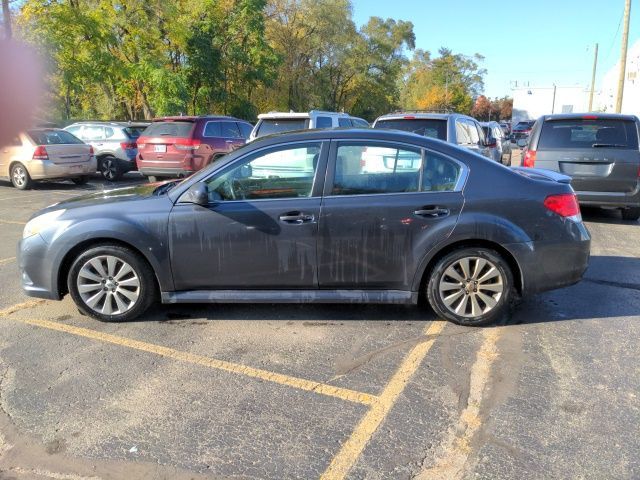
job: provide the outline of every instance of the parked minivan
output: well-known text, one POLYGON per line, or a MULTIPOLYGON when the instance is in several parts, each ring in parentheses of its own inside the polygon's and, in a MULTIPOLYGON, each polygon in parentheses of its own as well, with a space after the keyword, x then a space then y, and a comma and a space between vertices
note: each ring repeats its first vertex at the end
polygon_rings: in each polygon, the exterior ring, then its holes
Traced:
POLYGON ((375 120, 372 129, 395 129, 414 133, 424 136, 439 139, 468 149, 491 159, 491 152, 489 146, 496 141, 492 138, 486 138, 481 126, 478 121, 471 117, 456 113, 444 113, 417 111, 413 112, 398 112, 384 115, 375 120))
POLYGON ((136 160, 138 170, 152 182, 162 177, 175 178, 188 176, 235 149, 245 144, 253 125, 243 120, 226 116, 204 115, 206 116, 187 116, 163 117, 154 120, 138 139, 138 154, 136 160))
POLYGON ((560 114, 543 116, 534 124, 528 144, 524 139, 519 141, 525 148, 522 166, 539 168, 556 171, 572 177, 571 183, 581 204, 608 207, 620 208, 624 219, 637 221, 640 217, 640 153, 638 137, 640 122, 636 116, 616 114, 593 114, 560 114))
POLYGON ((298 130, 328 128, 336 128, 340 127, 347 128, 368 128, 369 124, 366 120, 343 113, 314 110, 307 112, 271 112, 258 115, 258 121, 250 135, 250 141, 267 135, 281 133, 298 130))

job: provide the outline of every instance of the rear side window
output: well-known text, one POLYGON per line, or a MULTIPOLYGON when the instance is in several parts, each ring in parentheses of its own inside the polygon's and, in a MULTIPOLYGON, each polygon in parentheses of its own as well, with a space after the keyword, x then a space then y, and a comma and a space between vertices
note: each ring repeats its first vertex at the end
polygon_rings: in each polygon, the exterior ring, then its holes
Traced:
POLYGON ((316 118, 315 127, 316 128, 320 129, 321 128, 331 128, 332 126, 332 119, 329 117, 324 116, 320 116, 316 118))
POLYGON ((73 135, 63 130, 45 130, 41 131, 29 131, 28 134, 36 145, 45 145, 68 144, 83 144, 83 142, 73 135))
POLYGON ((455 126, 456 130, 457 142, 458 145, 468 145, 472 143, 468 127, 466 124, 461 121, 456 121, 455 126))
POLYGON ((339 118, 338 121, 339 127, 350 127, 352 126, 352 122, 350 119, 346 118, 339 118))
POLYGON ((231 121, 221 121, 220 124, 221 136, 227 138, 240 138, 240 132, 236 123, 231 121))
POLYGON ((332 195, 349 195, 415 192, 419 190, 419 183, 422 158, 420 151, 376 144, 341 144, 337 150, 334 185, 332 191, 332 195))
POLYGON ((422 185, 422 190, 435 192, 454 191, 462 170, 460 165, 451 160, 434 153, 427 151, 425 157, 425 164, 422 185))
POLYGON ((446 120, 432 119, 410 119, 400 119, 378 120, 374 126, 375 129, 392 129, 405 131, 432 138, 442 139, 446 141, 447 137, 447 124, 446 120))
POLYGON ((180 121, 172 122, 161 122, 153 122, 144 132, 144 136, 151 137, 160 137, 164 136, 168 137, 185 138, 190 137, 193 125, 193 123, 180 121))
POLYGON ((258 129, 256 133, 256 137, 261 137, 267 135, 287 132, 297 130, 309 129, 309 119, 301 118, 293 118, 291 119, 265 119, 261 120, 258 129))
POLYGON ((240 131, 242 138, 249 138, 253 128, 251 124, 246 123, 242 122, 237 122, 238 127, 240 131))
POLYGON ((609 148, 638 149, 638 136, 635 122, 631 121, 612 119, 572 119, 568 120, 556 120, 543 122, 537 146, 538 150, 553 149, 609 148))
POLYGON ((468 129, 472 145, 473 144, 478 144, 482 135, 481 130, 473 121, 468 120, 466 121, 465 122, 468 129))
POLYGON ((353 124, 353 126, 358 127, 367 128, 369 127, 369 123, 366 121, 362 119, 356 118, 351 118, 351 120, 353 124))

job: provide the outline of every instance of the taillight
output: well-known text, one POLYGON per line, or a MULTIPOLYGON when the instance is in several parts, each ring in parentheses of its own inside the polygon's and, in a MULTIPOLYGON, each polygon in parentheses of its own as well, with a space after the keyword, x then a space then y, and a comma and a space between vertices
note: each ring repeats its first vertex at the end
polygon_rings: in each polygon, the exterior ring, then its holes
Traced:
POLYGON ((527 150, 525 153, 522 163, 522 166, 525 167, 533 168, 535 164, 536 158, 536 151, 534 150, 527 150))
POLYGON ((174 145, 175 148, 179 150, 193 150, 197 149, 200 145, 202 141, 195 139, 178 139, 174 145))
POLYGON ((558 194, 548 196, 544 201, 545 207, 551 211, 563 217, 573 217, 578 220, 580 219, 580 210, 577 198, 575 194, 558 194))
POLYGON ((126 150, 130 149, 134 149, 138 148, 137 144, 134 142, 121 142, 120 145, 122 149, 126 150))
POLYGON ((49 159, 47 151, 45 147, 43 146, 37 146, 33 154, 32 159, 37 160, 47 160, 49 159))

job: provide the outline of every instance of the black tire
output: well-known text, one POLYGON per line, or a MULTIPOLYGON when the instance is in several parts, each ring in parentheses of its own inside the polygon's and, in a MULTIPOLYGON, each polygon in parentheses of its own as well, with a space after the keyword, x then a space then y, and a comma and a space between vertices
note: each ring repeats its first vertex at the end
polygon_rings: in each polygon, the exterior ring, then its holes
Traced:
POLYGON ((504 161, 505 166, 511 166, 512 164, 512 152, 510 151, 508 155, 507 161, 505 163, 504 161))
POLYGON ((471 326, 481 326, 493 323, 501 319, 508 311, 515 296, 514 288, 513 275, 507 262, 495 251, 484 248, 461 248, 446 255, 437 262, 430 275, 427 285, 427 298, 432 308, 438 316, 460 325, 471 326), (481 279, 485 276, 491 274, 489 267, 495 267, 495 276, 491 276, 484 282, 476 283, 475 291, 473 283, 458 282, 446 272, 453 268, 463 280, 481 279), (455 269, 463 259, 470 259, 468 267, 471 274, 465 279, 461 269, 455 269), (441 293, 440 286, 445 279, 453 281, 447 281, 444 285, 451 285, 455 282, 460 284, 459 291, 457 286, 441 293), (489 303, 484 302, 480 295, 489 296, 497 303, 489 309, 489 303), (477 266, 483 264, 478 259, 487 262, 474 277, 473 271, 477 266), (477 316, 473 314, 473 297, 480 312, 477 316), (482 284, 486 288, 496 289, 502 286, 502 290, 499 294, 490 290, 484 290, 482 284), (445 302, 445 298, 453 302, 450 308, 445 302), (460 313, 455 312, 459 307, 460 313))
POLYGON ((10 177, 12 185, 16 188, 21 190, 25 190, 30 189, 33 185, 33 181, 30 176, 28 171, 24 165, 20 163, 15 163, 11 166, 10 173, 10 177))
POLYGON ((637 221, 640 217, 640 207, 633 207, 631 208, 627 208, 622 210, 622 218, 625 220, 633 221, 637 221))
POLYGON ((116 158, 111 156, 107 156, 100 159, 99 170, 103 178, 108 181, 113 182, 118 181, 122 176, 124 172, 122 170, 116 158))
POLYGON ((157 298, 157 290, 153 270, 143 257, 130 249, 118 245, 108 244, 103 244, 91 247, 80 254, 72 264, 67 277, 67 284, 70 295, 82 313, 98 320, 111 322, 130 321, 142 315, 157 298), (105 273, 108 269, 106 257, 115 257, 120 263, 115 263, 114 269, 116 274, 111 277, 105 277, 96 269, 87 265, 91 260, 100 262, 105 273), (126 310, 121 312, 115 297, 126 300, 132 295, 137 295, 136 301, 131 300, 126 310), (80 281, 87 282, 83 285, 91 286, 103 284, 103 287, 93 288, 90 292, 85 291, 85 299, 80 292, 78 284, 80 281), (87 304, 87 297, 100 294, 103 290, 102 296, 93 308, 87 304), (80 275, 81 269, 86 276, 84 267, 88 267, 95 277, 104 278, 101 282, 80 275), (124 264, 131 267, 133 274, 125 274, 118 278, 118 265, 121 269, 124 264), (123 284, 134 279, 138 284, 135 288, 128 284, 126 288, 113 282, 119 279, 123 284), (128 293, 126 298, 122 293, 123 289, 128 293), (104 307, 109 300, 109 309, 104 307), (107 278, 111 279, 109 284, 105 283, 107 278), (114 291, 108 290, 109 285, 114 291))
POLYGON ((71 180, 77 185, 83 185, 87 184, 89 180, 89 176, 85 176, 82 176, 74 178, 71 180))

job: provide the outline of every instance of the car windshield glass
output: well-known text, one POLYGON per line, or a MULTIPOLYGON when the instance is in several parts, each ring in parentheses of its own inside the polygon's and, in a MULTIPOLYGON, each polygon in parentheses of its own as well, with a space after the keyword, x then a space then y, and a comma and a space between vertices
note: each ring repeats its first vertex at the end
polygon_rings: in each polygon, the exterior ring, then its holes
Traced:
POLYGON ((193 125, 193 122, 182 122, 180 121, 176 122, 170 121, 172 122, 154 122, 144 130, 144 136, 149 137, 159 137, 163 136, 179 138, 186 138, 190 136, 193 125))
POLYGON ((137 138, 145 131, 147 127, 143 126, 131 126, 133 127, 128 127, 124 128, 125 133, 131 138, 137 138))
POLYGON ((265 119, 261 120, 256 136, 260 137, 273 134, 306 129, 309 127, 309 119, 301 118, 293 118, 289 119, 282 118, 278 119, 265 119))
POLYGON ((39 131, 36 130, 27 132, 36 145, 44 145, 67 144, 83 144, 83 142, 73 135, 63 130, 41 130, 39 131))
POLYGON ((428 137, 435 138, 443 140, 447 140, 446 127, 447 123, 446 120, 430 119, 390 119, 388 120, 380 120, 375 124, 374 128, 379 129, 395 129, 414 133, 428 137))
POLYGON ((600 148, 617 148, 638 149, 637 129, 634 122, 615 119, 569 119, 567 120, 557 120, 544 122, 542 127, 538 144, 538 150, 553 149, 600 148))
POLYGON ((531 124, 528 122, 519 122, 514 128, 514 130, 523 130, 527 129, 531 127, 531 124))

